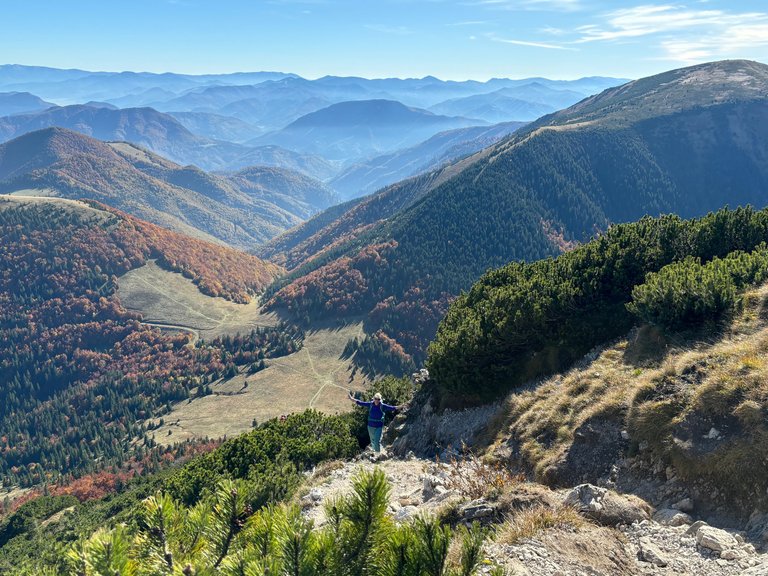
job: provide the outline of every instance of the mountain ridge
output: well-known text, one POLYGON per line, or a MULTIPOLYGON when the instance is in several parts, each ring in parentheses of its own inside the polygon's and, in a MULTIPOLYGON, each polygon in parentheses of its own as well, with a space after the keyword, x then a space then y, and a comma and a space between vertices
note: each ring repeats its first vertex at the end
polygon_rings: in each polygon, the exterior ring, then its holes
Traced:
POLYGON ((129 143, 107 143, 61 128, 49 128, 23 135, 0 146, 0 191, 7 193, 29 190, 39 190, 72 198, 92 198, 193 236, 246 248, 252 248, 293 225, 334 201, 332 192, 319 182, 296 176, 286 170, 275 170, 273 184, 283 177, 284 191, 263 188, 258 194, 240 189, 237 183, 224 176, 209 174, 193 166, 183 167, 129 143), (307 201, 298 198, 286 199, 293 178, 298 178, 305 187, 311 184, 318 192, 307 201), (274 193, 280 205, 272 202, 274 193))
MULTIPOLYGON (((356 219, 354 211, 325 226, 330 231, 342 222, 351 240, 335 244, 320 231, 314 234, 320 255, 333 245, 332 253, 319 258, 301 248, 294 258, 278 258, 296 271, 284 280, 294 282, 274 295, 273 305, 293 307, 310 316, 332 313, 325 304, 332 300, 334 282, 362 274, 361 291, 346 308, 369 313, 369 334, 386 324, 390 338, 411 343, 405 349, 419 357, 437 326, 436 319, 414 323, 407 318, 415 309, 438 310, 444 295, 457 295, 484 271, 518 259, 528 260, 557 255, 572 245, 606 229, 610 224, 673 211, 687 218, 730 204, 766 205, 768 145, 762 136, 768 128, 767 90, 740 90, 745 73, 755 85, 764 86, 768 66, 736 61, 691 67, 636 81, 628 88, 615 88, 560 113, 547 116, 456 165, 401 184, 403 198, 415 181, 423 185, 415 201, 405 202, 384 220, 356 219), (366 249, 389 244, 385 267, 373 270, 361 266, 366 249), (614 105, 604 123, 583 120, 597 101, 601 110, 614 105), (680 84, 664 84, 671 78, 686 78, 692 75, 705 78, 688 86, 688 95, 680 84), (658 116, 651 116, 653 100, 666 92, 677 99, 657 107, 658 116), (621 107, 627 95, 635 92, 638 109, 621 107), (438 177, 439 185, 425 184, 438 177), (304 305, 295 299, 303 293, 304 305)), ((381 199, 398 194, 398 184, 376 195, 381 199)), ((295 248, 283 242, 283 255, 295 248)), ((352 210, 372 205, 372 198, 352 210)), ((303 237, 302 247, 313 242, 303 237)))
POLYGON ((483 124, 483 122, 464 118, 457 118, 437 115, 425 110, 407 106, 395 100, 376 99, 340 102, 302 116, 281 130, 264 135, 250 142, 252 144, 275 144, 302 152, 322 155, 330 159, 349 163, 355 159, 414 145, 444 130, 483 124))

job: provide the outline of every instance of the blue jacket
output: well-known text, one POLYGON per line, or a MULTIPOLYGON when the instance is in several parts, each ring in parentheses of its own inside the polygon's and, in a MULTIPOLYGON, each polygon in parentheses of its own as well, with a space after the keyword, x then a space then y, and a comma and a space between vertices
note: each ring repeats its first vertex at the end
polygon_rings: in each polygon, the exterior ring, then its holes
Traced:
POLYGON ((359 400, 354 400, 358 406, 370 408, 368 418, 368 426, 376 428, 383 427, 385 417, 384 412, 391 412, 397 409, 396 407, 380 402, 378 406, 372 401, 367 402, 359 400))

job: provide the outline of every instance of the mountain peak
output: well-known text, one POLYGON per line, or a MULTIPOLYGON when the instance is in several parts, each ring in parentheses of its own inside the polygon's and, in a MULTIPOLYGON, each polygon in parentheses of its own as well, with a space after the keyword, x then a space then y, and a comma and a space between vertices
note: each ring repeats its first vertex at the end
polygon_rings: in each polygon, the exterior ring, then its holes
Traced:
POLYGON ((741 102, 763 97, 768 90, 768 65, 746 60, 723 60, 677 69, 629 82, 614 88, 610 88, 567 109, 546 117, 531 127, 554 124, 569 124, 595 121, 603 124, 612 123, 624 124, 654 116, 731 102, 741 102))
POLYGON ((384 121, 393 122, 404 121, 408 118, 415 116, 434 116, 434 114, 425 110, 409 107, 398 101, 383 99, 371 99, 369 100, 356 100, 337 103, 299 118, 292 124, 293 126, 316 125, 357 125, 363 122, 370 122, 374 117, 378 123, 384 121))

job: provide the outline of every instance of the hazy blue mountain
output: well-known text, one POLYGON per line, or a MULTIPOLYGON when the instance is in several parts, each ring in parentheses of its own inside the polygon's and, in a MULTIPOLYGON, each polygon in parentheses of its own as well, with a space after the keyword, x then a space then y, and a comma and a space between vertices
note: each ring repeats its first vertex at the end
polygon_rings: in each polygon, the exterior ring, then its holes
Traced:
POLYGON ((559 109, 605 88, 619 84, 625 80, 606 78, 592 78, 569 81, 553 81, 545 79, 528 79, 522 80, 494 79, 487 82, 467 81, 462 82, 444 81, 429 76, 421 79, 368 79, 356 77, 327 76, 314 80, 292 77, 263 82, 254 86, 211 86, 198 88, 173 99, 162 97, 152 102, 143 102, 165 112, 171 110, 212 112, 235 116, 245 121, 268 129, 282 127, 303 115, 335 103, 357 100, 383 99, 400 101, 408 106, 421 107, 433 106, 448 100, 489 93, 508 88, 512 90, 507 96, 535 103, 549 103, 552 107, 546 111, 559 109))
POLYGON ((545 115, 574 104, 589 95, 571 90, 554 89, 538 82, 529 84, 504 88, 485 94, 479 94, 457 99, 448 100, 431 107, 430 110, 438 114, 466 116, 480 118, 490 122, 500 122, 513 120, 522 121, 531 121, 545 115))
POLYGON ((54 107, 41 112, 0 118, 0 143, 32 131, 54 126, 66 128, 106 141, 127 141, 141 146, 181 164, 194 164, 204 169, 234 169, 246 166, 238 159, 249 151, 248 147, 228 142, 215 141, 193 134, 172 116, 158 112, 150 108, 116 109, 74 105, 63 107, 54 107))
POLYGON ((479 151, 520 128, 525 123, 517 122, 509 122, 490 126, 478 126, 458 129, 442 132, 415 146, 371 159, 348 167, 328 182, 344 199, 360 197, 371 193, 383 187, 419 173, 436 168, 440 165, 455 159, 479 151))
POLYGON ((232 116, 254 125, 265 131, 282 128, 303 115, 343 100, 366 98, 367 93, 345 91, 341 94, 336 90, 327 90, 312 81, 291 77, 250 86, 214 86, 192 91, 173 99, 164 102, 160 101, 153 104, 159 110, 169 110, 209 112, 232 116))
POLYGON ((9 85, 55 82, 59 82, 88 76, 91 72, 75 69, 61 69, 48 67, 30 66, 11 64, 0 65, 0 87, 11 86, 9 85))
POLYGON ((72 104, 91 100, 108 101, 128 95, 141 93, 154 89, 161 89, 177 95, 201 86, 212 85, 256 84, 260 82, 287 77, 292 75, 278 72, 249 72, 228 74, 190 75, 167 73, 160 74, 141 72, 91 72, 80 70, 63 70, 50 68, 13 65, 0 66, 0 89, 7 91, 28 91, 60 104, 72 104))
POLYGON ((6 116, 24 113, 40 111, 55 105, 36 96, 27 92, 0 92, 0 116, 6 116))
POLYGON ((169 112, 168 114, 173 117, 193 133, 214 140, 219 140, 240 143, 250 140, 260 135, 262 131, 253 125, 234 117, 211 113, 199 112, 169 112))
MULTIPOLYGON (((94 107, 79 105, 55 107, 33 114, 24 114, 0 118, 0 143, 32 131, 55 126, 66 128, 106 141, 127 141, 138 145, 180 164, 193 164, 205 170, 238 170, 248 166, 259 165, 282 167, 304 173, 311 177, 326 180, 338 172, 339 167, 317 156, 298 153, 275 146, 247 146, 228 141, 206 138, 193 133, 174 117, 149 108, 114 109, 109 107, 94 107)), ((221 119, 183 113, 186 122, 191 124, 194 117, 198 125, 208 123, 208 129, 221 131, 236 130, 241 136, 246 130, 240 120, 225 117, 221 119)))
POLYGON ((277 93, 268 97, 250 98, 234 102, 221 109, 221 114, 226 114, 250 123, 256 126, 263 132, 280 129, 303 116, 326 107, 333 102, 320 96, 304 95, 301 91, 294 93, 289 91, 285 94, 277 93))
POLYGON ((107 102, 95 101, 89 101, 85 103, 84 102, 83 106, 94 108, 102 108, 114 110, 118 110, 119 107, 107 102))
POLYGON ((266 80, 258 84, 242 85, 229 85, 223 84, 203 86, 187 92, 173 99, 155 103, 155 107, 161 110, 196 111, 217 112, 229 104, 235 102, 254 98, 268 100, 281 97, 298 98, 309 98, 317 96, 318 91, 306 88, 313 85, 311 81, 296 77, 286 77, 278 80, 266 80))
POLYGON ((471 119, 436 115, 425 110, 408 107, 398 102, 389 100, 365 100, 339 103, 301 117, 282 130, 259 137, 251 144, 275 144, 297 151, 321 155, 332 160, 349 161, 411 146, 445 130, 476 125, 480 122, 471 119))
POLYGON ((531 121, 560 109, 545 103, 532 102, 511 97, 505 96, 502 90, 489 94, 476 95, 463 98, 450 100, 431 107, 431 111, 438 114, 455 115, 469 115, 491 122, 500 122, 513 120, 522 121, 531 121))
POLYGON ((156 102, 161 102, 178 97, 178 93, 162 88, 154 87, 146 90, 112 98, 108 101, 119 108, 150 107, 156 102))
MULTIPOLYGON (((506 87, 492 93, 499 93, 505 96, 512 98, 551 105, 557 109, 565 108, 572 105, 593 93, 587 90, 578 90, 551 87, 541 82, 532 82, 524 85, 506 87)), ((618 84, 614 80, 608 87, 612 87, 618 84)))

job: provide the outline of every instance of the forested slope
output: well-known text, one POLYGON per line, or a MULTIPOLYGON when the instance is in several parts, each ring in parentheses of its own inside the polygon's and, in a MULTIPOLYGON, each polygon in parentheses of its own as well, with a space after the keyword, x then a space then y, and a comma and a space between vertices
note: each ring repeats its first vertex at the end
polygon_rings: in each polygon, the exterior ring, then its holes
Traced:
MULTIPOLYGON (((122 463, 153 448, 143 421, 169 408, 167 404, 186 398, 193 391, 206 392, 202 385, 245 362, 226 342, 189 348, 187 335, 169 335, 138 323, 139 316, 124 310, 115 296, 118 276, 153 259, 166 269, 187 275, 204 293, 244 303, 262 290, 280 272, 278 267, 241 252, 185 237, 100 205, 59 200, 0 198, 0 378, 5 384, 0 391, 0 454, 0 476, 5 483, 28 485, 52 480, 64 474, 79 474, 122 463)), ((254 344, 268 355, 292 352, 297 345, 277 327, 272 334, 251 334, 254 344)))
POLYGON ((444 402, 478 402, 490 400, 537 376, 561 370, 595 346, 625 333, 639 319, 677 329, 694 326, 704 321, 717 322, 720 315, 736 306, 738 290, 766 278, 765 245, 768 240, 768 210, 739 209, 715 212, 700 219, 684 220, 677 216, 644 219, 636 223, 612 226, 604 235, 558 258, 527 263, 513 263, 488 273, 453 303, 429 349, 428 366, 444 402), (738 253, 758 250, 752 255, 738 253))
POLYGON ((368 313, 368 333, 380 333, 404 346, 406 354, 420 361, 448 301, 467 288, 486 270, 517 260, 530 261, 557 255, 605 230, 612 224, 670 212, 686 217, 699 216, 727 205, 764 206, 768 200, 768 141, 764 138, 768 125, 766 66, 754 63, 731 61, 702 65, 648 78, 614 89, 562 113, 546 118, 454 167, 416 179, 423 182, 432 177, 436 183, 420 188, 418 194, 376 220, 364 217, 362 211, 393 196, 388 188, 343 215, 324 230, 353 230, 348 241, 331 245, 322 231, 283 252, 287 266, 297 269, 283 281, 293 281, 274 295, 271 305, 290 308, 300 316, 368 313), (382 265, 365 267, 366 255, 388 245, 382 265))

